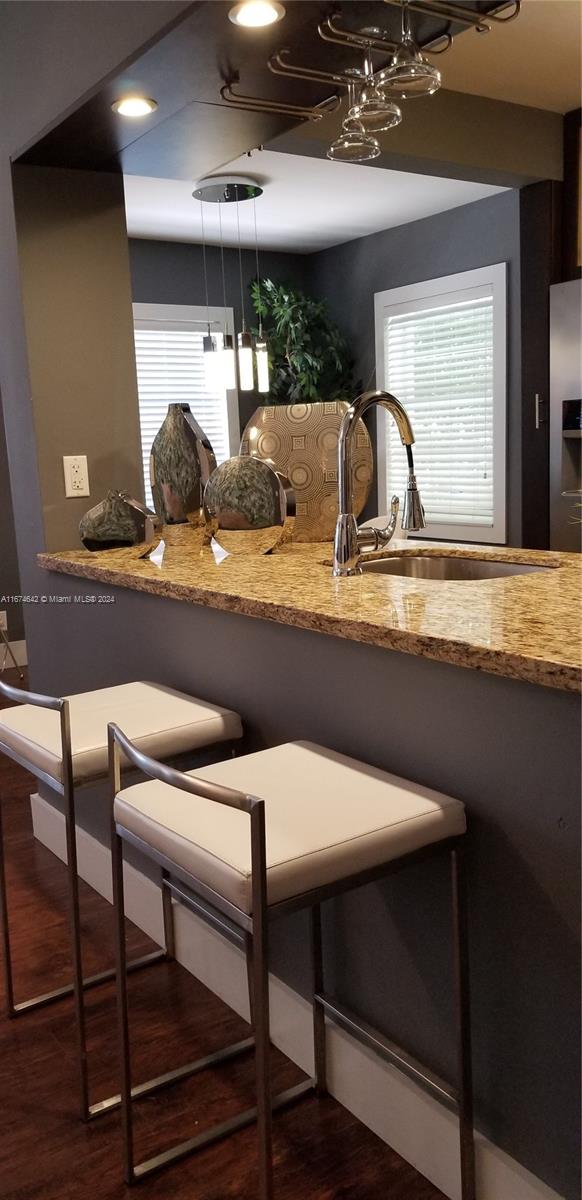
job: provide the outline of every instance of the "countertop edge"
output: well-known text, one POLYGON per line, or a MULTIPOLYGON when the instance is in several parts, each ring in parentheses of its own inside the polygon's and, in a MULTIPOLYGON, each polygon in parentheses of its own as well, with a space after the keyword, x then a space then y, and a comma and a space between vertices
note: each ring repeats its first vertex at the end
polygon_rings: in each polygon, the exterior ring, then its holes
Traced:
POLYGON ((79 563, 56 558, 50 553, 37 554, 37 565, 45 571, 93 580, 97 582, 189 603, 195 605, 267 620, 381 648, 409 654, 465 668, 567 692, 578 693, 582 690, 582 668, 504 651, 485 649, 463 641, 390 628, 380 628, 360 619, 352 623, 324 614, 269 602, 179 583, 141 577, 138 583, 116 570, 110 570, 103 564, 79 563))

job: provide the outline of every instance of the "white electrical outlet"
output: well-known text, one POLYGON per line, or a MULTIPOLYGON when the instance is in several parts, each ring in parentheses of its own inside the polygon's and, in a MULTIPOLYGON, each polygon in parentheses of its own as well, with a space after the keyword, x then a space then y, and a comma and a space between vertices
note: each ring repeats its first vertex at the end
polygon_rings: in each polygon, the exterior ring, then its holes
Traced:
POLYGON ((88 471, 87 458, 84 454, 74 456, 63 456, 63 463, 65 486, 65 493, 67 497, 81 497, 90 495, 88 471))
POLYGON ((7 611, 0 611, 0 631, 7 632, 7 611))

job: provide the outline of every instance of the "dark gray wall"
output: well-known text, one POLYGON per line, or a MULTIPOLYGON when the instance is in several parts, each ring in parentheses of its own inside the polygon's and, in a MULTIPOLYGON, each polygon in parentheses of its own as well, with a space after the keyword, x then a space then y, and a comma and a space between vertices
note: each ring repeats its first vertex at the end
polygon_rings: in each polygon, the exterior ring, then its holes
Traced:
POLYGON ((104 498, 110 488, 123 489, 143 501, 143 486, 129 264, 122 176, 111 173, 16 165, 13 171, 21 284, 34 415, 38 469, 43 500, 44 531, 47 550, 79 545, 79 521, 86 511, 104 498), (62 456, 85 453, 88 463, 90 497, 65 497, 62 456))
POLYGON ((10 484, 8 458, 4 427, 1 396, 0 397, 0 610, 7 611, 8 635, 11 640, 21 640, 24 636, 24 623, 21 605, 1 598, 20 594, 20 581, 18 567, 16 541, 10 484))
MULTIPOLYGON (((540 183, 481 201, 313 254, 261 253, 261 274, 298 285, 327 300, 332 314, 348 338, 356 359, 356 376, 365 388, 375 384, 374 292, 499 262, 508 263, 508 544, 543 548, 549 545, 548 424, 534 425, 534 396, 539 393, 543 402, 548 396, 548 287, 552 277, 555 228, 555 194, 550 183, 540 183)), ((189 244, 134 240, 130 244, 134 300, 174 303, 204 303, 201 247, 189 244)), ((226 251, 227 296, 240 323, 238 259, 235 251, 226 251)), ((208 247, 210 303, 223 303, 218 249, 208 247)), ((254 253, 244 251, 243 266, 246 304, 248 283, 256 274, 254 253)), ((260 398, 242 395, 241 414, 243 425, 260 398)), ((377 514, 377 500, 374 488, 364 516, 377 514)), ((375 417, 369 423, 375 437, 375 417)))
POLYGON ((375 386, 375 351, 374 294, 380 291, 500 262, 508 263, 508 543, 522 545, 521 494, 521 330, 520 307, 520 232, 519 191, 510 191, 487 199, 322 251, 311 258, 311 288, 329 301, 333 315, 348 337, 357 356, 357 373, 364 386, 375 386))
MULTIPOLYGON (((201 245, 139 239, 130 239, 130 258, 133 298, 134 302, 151 303, 205 305, 205 294, 202 249, 201 245)), ((260 276, 303 288, 307 286, 310 266, 308 255, 264 251, 260 253, 260 276)), ((235 325, 238 331, 241 327, 240 281, 238 251, 227 248, 224 255, 227 305, 234 309, 235 325)), ((207 268, 210 305, 223 306, 223 294, 220 249, 214 246, 207 246, 207 268)), ((249 283, 256 278, 256 259, 254 251, 244 250, 242 255, 245 316, 249 327, 257 324, 249 291, 249 283)), ((248 393, 240 393, 239 400, 242 430, 258 404, 263 399, 248 393)))
MULTIPOLYGON (((144 44, 191 6, 181 0, 92 0, 91 4, 52 0, 41 3, 12 3, 6 0, 0 3, 0 293, 0 389, 2 393, 6 438, 11 463, 16 465, 11 474, 12 505, 17 516, 16 534, 22 591, 42 594, 44 580, 36 565, 35 554, 45 546, 43 507, 39 481, 31 386, 21 298, 10 159, 51 123, 56 123, 70 107, 131 56, 137 56, 144 44)), ((29 663, 40 662, 52 638, 52 612, 39 605, 28 605, 24 614, 29 663)), ((59 691, 58 666, 50 690, 59 691)))
MULTIPOLYGON (((469 824, 469 879, 475 1084, 478 1129, 569 1200, 579 1200, 579 1010, 580 704, 577 696, 264 621, 64 576, 45 575, 45 590, 71 596, 80 592, 113 595, 115 604, 53 608, 54 653, 47 652, 35 682, 49 689, 58 671, 64 691, 82 690, 90 678, 95 688, 138 677, 150 678, 232 707, 243 715, 249 750, 294 739, 309 739, 461 798, 467 805, 469 824), (66 656, 57 657, 61 638, 69 643, 66 656)), ((442 863, 413 869, 385 884, 368 887, 325 907, 327 987, 440 1073, 455 1077, 447 867, 442 863)), ((307 933, 302 916, 282 922, 273 941, 275 973, 301 992, 307 990, 307 933)), ((91 801, 78 809, 80 823, 104 839, 107 814, 91 801)))

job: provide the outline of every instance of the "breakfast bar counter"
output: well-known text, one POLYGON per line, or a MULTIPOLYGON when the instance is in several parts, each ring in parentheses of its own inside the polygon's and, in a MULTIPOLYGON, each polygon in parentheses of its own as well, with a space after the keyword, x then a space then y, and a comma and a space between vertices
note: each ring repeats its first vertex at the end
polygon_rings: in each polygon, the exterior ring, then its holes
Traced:
MULTIPOLYGON (((51 609, 50 665, 35 669, 30 683, 36 690, 62 695, 134 680, 152 680, 240 712, 245 733, 244 752, 298 740, 312 741, 460 799, 468 813, 468 870, 478 1179, 483 1200, 578 1200, 579 1009, 580 727, 581 633, 578 617, 582 576, 578 556, 407 540, 390 542, 391 555, 462 556, 544 568, 533 572, 461 581, 373 573, 333 579, 330 545, 292 544, 269 556, 218 558, 189 527, 164 529, 164 551, 140 560, 133 551, 45 553, 39 557, 38 585, 51 609)), ((397 875, 325 905, 326 985, 347 1006, 446 1079, 455 1079, 448 875, 437 862, 409 882, 397 875)), ((457 1195, 458 1160, 454 1119, 411 1083, 398 1090, 393 1073, 358 1055, 345 1038, 331 1041, 330 1077, 337 1096, 451 1197, 457 1195)), ((303 998, 309 994, 308 927, 299 913, 281 922, 272 948, 279 1012, 273 1027, 277 1043, 310 1071, 310 1027, 303 998)), ((182 944, 197 944, 190 962, 195 973, 236 1006, 245 989, 244 966, 233 997, 236 964, 189 931, 182 944)), ((109 872, 90 873, 106 852, 110 826, 106 798, 78 800, 79 845, 92 847, 85 876, 96 886, 109 872)), ((34 814, 36 835, 52 846, 55 812, 41 799, 34 814)), ((138 901, 131 918, 147 927, 138 901)))
POLYGON ((420 554, 483 559, 544 568, 538 571, 501 578, 470 580, 424 579, 375 574, 336 579, 331 574, 331 545, 295 543, 267 556, 234 555, 221 560, 188 525, 164 529, 164 548, 154 562, 125 549, 93 553, 83 550, 39 555, 39 565, 49 570, 267 620, 560 689, 579 691, 582 679, 582 631, 579 618, 579 603, 582 592, 582 566, 580 555, 409 540, 391 541, 389 551, 371 557, 420 554))

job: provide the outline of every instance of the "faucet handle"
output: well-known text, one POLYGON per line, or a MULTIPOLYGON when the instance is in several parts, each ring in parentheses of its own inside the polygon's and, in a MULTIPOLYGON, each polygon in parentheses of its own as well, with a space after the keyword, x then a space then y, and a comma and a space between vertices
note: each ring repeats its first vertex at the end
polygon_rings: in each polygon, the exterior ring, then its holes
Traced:
POLYGON ((387 545, 394 535, 396 527, 400 505, 400 501, 398 495, 393 495, 391 501, 391 513, 390 518, 386 525, 382 527, 372 527, 376 536, 376 545, 375 549, 387 545))
POLYGON ((398 495, 393 495, 391 501, 391 514, 389 520, 385 526, 381 527, 373 525, 358 530, 358 543, 360 549, 371 546, 373 550, 377 550, 382 546, 386 546, 393 536, 395 531, 400 504, 398 495))

